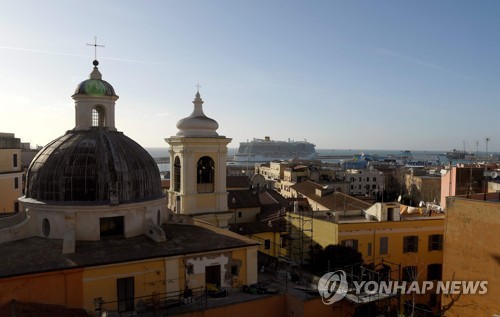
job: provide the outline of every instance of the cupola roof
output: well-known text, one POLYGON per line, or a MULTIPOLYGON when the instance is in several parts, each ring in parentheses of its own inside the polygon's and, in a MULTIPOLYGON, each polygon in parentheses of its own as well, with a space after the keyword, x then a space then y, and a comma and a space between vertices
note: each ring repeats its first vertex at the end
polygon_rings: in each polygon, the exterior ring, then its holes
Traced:
POLYGON ((204 114, 202 106, 204 102, 201 98, 198 90, 193 101, 194 109, 190 116, 182 119, 177 122, 177 128, 179 129, 176 136, 193 137, 211 137, 218 136, 217 130, 219 126, 215 120, 208 117, 204 114))

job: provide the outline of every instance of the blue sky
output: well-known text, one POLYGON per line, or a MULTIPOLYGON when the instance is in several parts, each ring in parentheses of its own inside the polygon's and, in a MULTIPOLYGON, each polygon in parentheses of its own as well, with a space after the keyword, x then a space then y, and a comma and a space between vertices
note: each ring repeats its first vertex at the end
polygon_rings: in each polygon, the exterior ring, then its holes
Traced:
POLYGON ((475 151, 478 140, 480 151, 485 149, 485 138, 490 137, 489 151, 500 151, 497 117, 500 100, 500 1, 277 1, 273 0, 153 1, 2 1, 0 24, 0 59, 2 63, 0 82, 0 132, 13 132, 24 141, 44 145, 74 127, 74 105, 71 96, 77 84, 87 78, 92 68, 93 48, 85 46, 96 36, 106 47, 98 50, 99 67, 104 79, 111 83, 120 97, 116 107, 116 127, 145 147, 167 147, 163 139, 176 134, 176 121, 191 114, 196 82, 200 83, 205 113, 219 122, 219 133, 233 139, 229 147, 237 147, 239 142, 256 137, 270 136, 274 139, 307 139, 321 148, 343 149, 448 150, 455 148, 475 151))

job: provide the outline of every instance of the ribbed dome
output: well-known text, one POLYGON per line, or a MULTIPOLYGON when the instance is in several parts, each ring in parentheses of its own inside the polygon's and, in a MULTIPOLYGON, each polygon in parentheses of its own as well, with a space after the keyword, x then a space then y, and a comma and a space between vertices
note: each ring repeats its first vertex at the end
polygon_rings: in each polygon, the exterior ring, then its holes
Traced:
POLYGON ((162 197, 160 173, 155 161, 140 145, 120 132, 97 128, 83 131, 72 130, 48 144, 39 152, 30 165, 27 175, 26 198, 31 198, 41 201, 55 201, 65 203, 78 202, 79 205, 86 204, 108 204, 112 200, 117 198, 120 203, 142 201, 162 197))
POLYGON ((180 130, 177 132, 177 136, 196 137, 207 137, 218 136, 217 130, 219 126, 216 121, 206 116, 203 111, 202 107, 203 101, 200 96, 199 92, 197 92, 195 99, 193 102, 194 106, 194 110, 189 117, 182 119, 177 122, 177 128, 180 130))
POLYGON ((98 63, 97 61, 94 61, 94 67, 88 79, 82 82, 77 86, 75 90, 75 94, 82 94, 99 97, 102 96, 116 96, 114 89, 108 82, 102 80, 102 76, 97 67, 98 63))
POLYGON ((109 83, 103 80, 88 79, 82 82, 77 86, 75 90, 75 94, 84 94, 92 96, 116 96, 114 89, 109 83))

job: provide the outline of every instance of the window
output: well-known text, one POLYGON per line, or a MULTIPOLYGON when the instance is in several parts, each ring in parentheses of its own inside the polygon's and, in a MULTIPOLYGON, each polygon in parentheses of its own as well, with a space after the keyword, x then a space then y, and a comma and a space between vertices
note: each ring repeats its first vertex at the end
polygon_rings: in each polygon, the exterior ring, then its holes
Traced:
POLYGON ((403 253, 414 252, 418 252, 418 236, 406 236, 405 238, 404 236, 403 247, 403 253))
POLYGON ((376 177, 373 177, 373 182, 376 182, 376 177))
POLYGON ((355 249, 357 252, 358 248, 358 240, 354 239, 351 239, 347 240, 343 240, 341 243, 342 246, 349 247, 355 249))
POLYGON ((242 212, 238 212, 238 217, 241 218, 242 216, 242 212))
POLYGON ((19 212, 19 202, 17 201, 15 202, 14 203, 14 212, 19 212))
POLYGON ((104 127, 105 110, 104 109, 102 106, 97 106, 93 109, 92 110, 92 127, 104 127))
POLYGON ((374 183, 372 186, 372 189, 376 189, 376 185, 374 183))
POLYGON ((124 234, 124 218, 123 216, 119 216, 117 217, 110 217, 100 218, 100 236, 101 238, 105 237, 116 236, 123 236, 124 234))
POLYGON ((200 158, 197 164, 197 174, 198 192, 203 193, 214 192, 214 161, 209 156, 205 156, 200 158))
POLYGON ((372 256, 372 243, 368 243, 367 246, 367 254, 368 256, 372 256))
POLYGON ((428 246, 428 251, 441 250, 443 250, 443 235, 439 234, 434 234, 436 235, 429 235, 428 246))
POLYGON ((283 248, 287 247, 287 241, 289 238, 289 236, 287 235, 281 235, 280 238, 281 247, 283 248))
POLYGON ((42 232, 45 237, 48 237, 50 233, 50 223, 48 219, 46 218, 44 218, 42 222, 42 232))
POLYGON ((18 158, 17 154, 13 154, 13 167, 18 167, 18 158))
POLYGON ((387 255, 388 253, 388 237, 380 237, 379 242, 380 242, 379 247, 379 254, 382 255, 387 255))
POLYGON ((234 276, 238 276, 239 274, 239 269, 237 265, 233 265, 232 267, 231 265, 231 275, 234 276))
POLYGON ((442 264, 431 264, 427 266, 427 279, 428 281, 435 280, 441 280, 442 278, 442 264))
POLYGON ((17 189, 19 188, 19 179, 20 178, 16 177, 14 179, 14 188, 17 189))
POLYGON ((134 309, 134 277, 127 277, 125 278, 120 278, 116 280, 117 282, 118 312, 133 311, 134 309))
POLYGON ((418 280, 417 267, 415 266, 406 266, 408 267, 403 267, 402 273, 403 275, 402 277, 403 281, 410 282, 418 280))
POLYGON ((394 208, 388 208, 387 211, 387 221, 394 221, 394 208))
POLYGON ((265 244, 264 245, 266 250, 269 250, 270 248, 271 243, 270 239, 266 239, 265 242, 265 244))
POLYGON ((181 191, 180 190, 181 182, 181 165, 179 157, 175 157, 174 162, 173 184, 173 190, 177 192, 181 191))
POLYGON ((219 286, 221 285, 221 265, 212 265, 210 266, 206 266, 205 269, 205 283, 208 284, 213 284, 219 286))

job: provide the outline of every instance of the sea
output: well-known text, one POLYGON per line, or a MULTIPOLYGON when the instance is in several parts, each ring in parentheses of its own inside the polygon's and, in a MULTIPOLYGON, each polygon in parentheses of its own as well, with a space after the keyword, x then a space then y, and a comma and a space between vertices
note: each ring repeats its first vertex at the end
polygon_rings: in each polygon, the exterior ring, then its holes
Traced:
MULTIPOLYGON (((316 149, 318 156, 334 157, 352 157, 359 154, 371 155, 382 159, 389 156, 398 157, 404 150, 388 150, 366 149, 316 149)), ((449 164, 449 160, 446 156, 446 151, 433 151, 411 150, 411 153, 415 161, 435 161, 439 160, 442 164, 449 164)), ((168 157, 169 155, 167 147, 163 148, 151 147, 149 148, 145 148, 153 158, 168 157)), ((346 159, 332 158, 326 158, 321 160, 326 163, 336 163, 346 159)), ((239 148, 228 148, 228 158, 232 158, 237 152, 239 148)), ((169 171, 170 167, 169 164, 158 164, 160 171, 163 172, 169 171)), ((471 163, 467 160, 452 161, 453 164, 458 163, 471 163)), ((483 157, 487 154, 483 152, 478 152, 479 157, 483 157)), ((497 156, 499 154, 490 152, 489 155, 497 156)))

